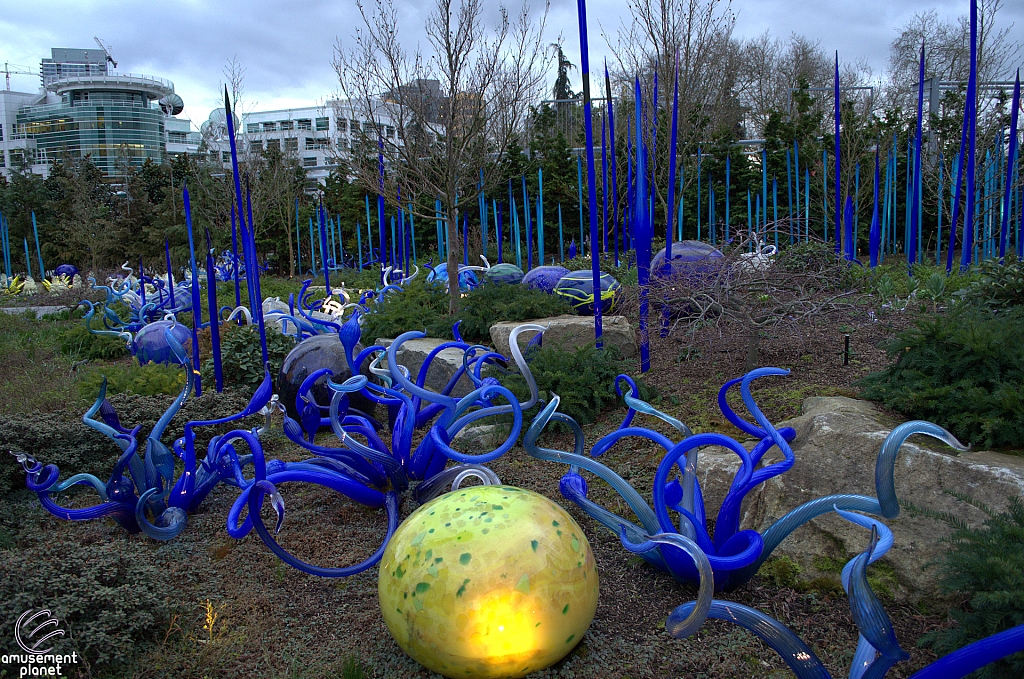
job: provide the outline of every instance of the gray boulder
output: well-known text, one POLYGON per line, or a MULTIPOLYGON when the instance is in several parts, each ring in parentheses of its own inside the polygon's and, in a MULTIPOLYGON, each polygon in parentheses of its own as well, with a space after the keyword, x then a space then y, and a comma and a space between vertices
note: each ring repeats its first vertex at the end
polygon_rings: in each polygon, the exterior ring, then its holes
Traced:
MULTIPOLYGON (((800 416, 779 426, 793 426, 797 434, 792 446, 795 456, 794 468, 751 491, 743 505, 742 527, 765 531, 773 522, 803 503, 829 494, 850 493, 875 497, 874 466, 881 444, 896 423, 881 415, 871 403, 842 397, 806 399, 800 416)), ((915 436, 901 448, 896 461, 895 483, 898 500, 932 511, 953 513, 978 526, 987 518, 982 512, 948 494, 953 491, 963 493, 999 512, 1007 508, 1011 497, 1024 495, 1024 459, 991 452, 959 453, 930 437, 915 436)), ((894 533, 895 545, 874 568, 894 597, 914 601, 938 591, 939 573, 932 565, 948 547, 943 541, 953 530, 944 522, 904 509, 897 518, 884 520, 894 533)), ((838 577, 836 569, 867 546, 868 532, 831 514, 813 520, 793 533, 773 552, 773 557, 787 555, 801 566, 804 577, 838 577)), ((699 476, 709 515, 715 515, 739 465, 737 456, 720 448, 707 448, 700 452, 699 476)), ((767 457, 765 464, 781 458, 776 448, 767 457)))
MULTIPOLYGON (((515 327, 527 323, 549 326, 544 335, 544 346, 555 346, 569 350, 594 344, 594 317, 567 315, 561 316, 515 322, 503 321, 492 325, 489 330, 491 341, 497 351, 506 357, 510 357, 509 336, 515 327)), ((636 333, 625 316, 604 316, 602 320, 602 338, 605 346, 614 346, 621 352, 624 358, 631 358, 637 354, 636 333)), ((518 339, 521 347, 536 335, 532 330, 519 334, 518 339)))
MULTIPOLYGON (((463 364, 464 352, 457 348, 448 348, 439 352, 432 361, 425 380, 425 387, 432 391, 441 392, 463 364)), ((400 346, 396 357, 399 364, 408 368, 412 381, 416 380, 421 367, 431 351, 449 340, 427 337, 406 341, 400 346)), ((474 389, 473 384, 469 378, 463 375, 449 394, 456 397, 464 396, 474 389)), ((387 347, 392 343, 392 339, 377 338, 375 343, 387 347)))
POLYGON ((497 448, 508 438, 509 428, 498 424, 483 424, 475 425, 471 424, 456 434, 451 444, 454 449, 465 454, 479 455, 491 452, 497 448))

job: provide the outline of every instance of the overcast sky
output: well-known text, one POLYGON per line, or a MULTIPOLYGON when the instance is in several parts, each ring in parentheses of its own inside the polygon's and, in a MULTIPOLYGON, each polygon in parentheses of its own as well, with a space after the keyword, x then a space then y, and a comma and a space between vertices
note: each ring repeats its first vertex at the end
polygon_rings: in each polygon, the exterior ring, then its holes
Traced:
MULTIPOLYGON (((94 48, 96 35, 110 45, 120 71, 155 75, 172 80, 185 103, 185 113, 197 127, 218 104, 218 91, 226 62, 235 56, 245 69, 245 109, 265 110, 313 105, 330 97, 338 88, 331 61, 336 40, 349 41, 360 21, 354 0, 249 0, 243 3, 235 0, 48 0, 44 2, 0 0, 0 60, 38 73, 39 59, 50 56, 50 47, 94 48)), ((967 0, 737 0, 733 3, 739 36, 755 36, 767 30, 783 38, 794 32, 819 40, 827 52, 838 50, 842 60, 866 59, 878 75, 885 70, 889 44, 900 29, 916 13, 934 8, 945 18, 968 13, 967 0)), ((625 0, 589 0, 591 63, 597 63, 608 51, 601 31, 613 36, 627 14, 625 0)), ((553 0, 548 22, 548 41, 563 35, 567 54, 578 65, 579 53, 576 4, 570 0, 553 0)), ((424 7, 429 1, 395 0, 400 9, 400 35, 412 43, 423 40, 424 7)), ((1013 41, 1024 44, 1024 0, 1007 0, 999 16, 999 25, 1009 27, 1013 41)), ((12 90, 35 91, 39 86, 38 76, 11 75, 12 90)))

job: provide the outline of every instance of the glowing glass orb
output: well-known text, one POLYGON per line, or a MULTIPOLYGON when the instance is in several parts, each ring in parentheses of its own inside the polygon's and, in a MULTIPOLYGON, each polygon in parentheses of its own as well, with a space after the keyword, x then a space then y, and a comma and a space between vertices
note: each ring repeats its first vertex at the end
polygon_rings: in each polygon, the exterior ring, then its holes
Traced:
POLYGON ((565 510, 542 495, 510 486, 474 486, 445 494, 414 511, 397 530, 384 553, 379 570, 379 598, 384 621, 395 640, 415 661, 447 677, 470 677, 482 679, 515 678, 549 666, 568 654, 579 643, 594 617, 598 596, 598 579, 592 550, 580 527, 565 510))

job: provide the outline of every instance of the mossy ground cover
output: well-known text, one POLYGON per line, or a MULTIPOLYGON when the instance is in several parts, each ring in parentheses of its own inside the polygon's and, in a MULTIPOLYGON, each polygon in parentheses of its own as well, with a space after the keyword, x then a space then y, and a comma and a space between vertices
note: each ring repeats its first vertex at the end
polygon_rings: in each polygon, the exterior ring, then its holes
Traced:
MULTIPOLYGON (((429 677, 390 638, 377 610, 376 570, 341 580, 317 579, 284 566, 253 534, 237 542, 226 535, 223 525, 237 490, 218 486, 179 537, 164 544, 126 533, 110 521, 71 523, 51 517, 21 485, 21 476, 3 469, 7 487, 0 487, 0 582, 20 584, 18 604, 48 606, 72 622, 72 643, 90 659, 81 676, 119 678, 178 677, 429 677), (51 585, 75 567, 109 593, 83 606, 83 589, 51 585), (120 640, 97 651, 104 634, 120 640), (124 611, 123 615, 103 617, 107 609, 124 611)), ((557 489, 564 466, 534 460, 518 447, 492 465, 503 482, 541 492, 567 509, 582 526, 595 550, 602 594, 593 626, 577 649, 558 665, 531 677, 710 677, 791 677, 779 657, 745 630, 711 620, 691 639, 676 640, 663 631, 668 612, 697 594, 623 550, 618 540, 563 499, 557 489)), ((60 349, 76 320, 39 321, 0 316, 0 432, 9 446, 24 442, 32 422, 46 422, 53 444, 37 437, 37 457, 60 463, 64 475, 79 471, 109 473, 113 455, 102 440, 93 441, 79 418, 89 401, 81 391, 98 373, 139 374, 129 358, 93 358, 77 367, 81 354, 60 349)), ((867 305, 839 319, 811 325, 801 336, 770 332, 763 346, 763 363, 791 369, 789 377, 765 379, 754 387, 755 398, 773 423, 795 416, 807 396, 855 395, 854 381, 887 364, 883 341, 911 323, 905 312, 894 312, 881 321, 867 305), (843 335, 852 337, 853 358, 847 367, 842 362, 843 335)), ((643 378, 656 390, 658 406, 699 431, 718 431, 741 437, 719 414, 715 399, 722 382, 741 373, 743 348, 709 329, 685 342, 673 336, 652 339, 653 370, 643 378)), ((727 598, 753 606, 785 622, 815 650, 836 677, 846 673, 858 637, 842 590, 774 564, 727 598)), ((360 561, 377 547, 385 528, 384 516, 322 489, 285 484, 288 514, 279 540, 300 557, 322 565, 343 566, 360 561)), ((906 677, 936 657, 915 643, 926 632, 949 624, 943 616, 887 601, 900 643, 913 657, 893 670, 889 677, 906 677)), ((631 439, 613 448, 603 459, 647 495, 661 455, 652 445, 631 439)), ((142 386, 113 397, 126 424, 153 421, 172 396, 140 393, 142 386)), ((186 419, 239 409, 247 396, 240 390, 187 403, 165 441, 177 435, 186 419)), ((623 411, 611 402, 584 429, 588 443, 617 427, 623 411)), ((274 433, 266 441, 267 456, 296 461, 308 455, 274 433)), ((604 484, 593 483, 592 498, 628 515, 604 484)), ((545 433, 545 446, 571 449, 567 432, 545 433)), ((86 492, 72 492, 64 502, 77 506, 92 499, 86 492)), ((402 517, 415 510, 415 501, 404 497, 402 517)), ((668 433, 668 428, 648 418, 640 424, 668 433)), ((284 296, 300 287, 293 282, 279 288, 284 296)), ((9 629, 11 611, 6 608, 0 625, 9 629)))

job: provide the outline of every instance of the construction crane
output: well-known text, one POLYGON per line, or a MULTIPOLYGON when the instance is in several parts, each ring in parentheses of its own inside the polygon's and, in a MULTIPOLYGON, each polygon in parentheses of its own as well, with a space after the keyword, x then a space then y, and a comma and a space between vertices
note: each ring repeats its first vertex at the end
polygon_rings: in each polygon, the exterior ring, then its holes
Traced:
POLYGON ((5 61, 5 66, 3 71, 6 77, 6 90, 10 91, 10 74, 23 75, 27 75, 38 76, 38 71, 26 70, 29 68, 24 66, 12 65, 5 61))
POLYGON ((97 37, 94 37, 94 40, 104 53, 107 61, 110 62, 115 69, 117 68, 117 62, 113 58, 110 52, 109 46, 107 45, 97 37))

